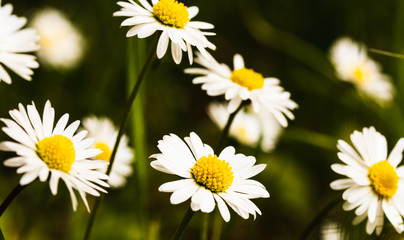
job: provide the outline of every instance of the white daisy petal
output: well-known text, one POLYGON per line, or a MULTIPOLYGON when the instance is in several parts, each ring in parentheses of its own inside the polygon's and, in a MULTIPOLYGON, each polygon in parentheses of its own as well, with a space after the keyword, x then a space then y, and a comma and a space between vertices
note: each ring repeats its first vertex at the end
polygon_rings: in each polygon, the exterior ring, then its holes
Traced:
POLYGON ((279 80, 274 78, 263 78, 262 75, 251 69, 244 68, 244 60, 238 53, 234 57, 234 69, 232 72, 227 65, 218 63, 209 53, 201 49, 195 60, 198 63, 204 68, 190 68, 185 70, 186 73, 202 75, 193 79, 193 84, 202 84, 201 88, 210 96, 215 96, 224 95, 226 100, 229 100, 228 107, 228 114, 233 113, 240 106, 241 102, 247 100, 251 101, 253 108, 257 115, 268 116, 277 120, 282 127, 287 127, 288 123, 288 118, 293 120, 294 116, 291 111, 299 106, 290 99, 290 93, 285 91, 279 84, 279 80))
POLYGON ((149 157, 156 159, 151 164, 154 169, 167 173, 179 175, 177 169, 187 172, 187 176, 180 176, 184 179, 165 183, 159 187, 159 191, 168 192, 173 192, 170 198, 171 204, 179 204, 191 198, 190 206, 193 211, 212 212, 217 202, 220 213, 225 221, 230 221, 230 214, 228 209, 226 203, 243 218, 247 219, 251 213, 255 219, 256 213, 261 214, 259 208, 249 199, 265 197, 269 197, 269 194, 262 184, 254 180, 245 178, 254 176, 264 169, 265 164, 257 165, 254 166, 255 158, 251 156, 248 157, 242 154, 235 154, 235 149, 232 147, 227 147, 219 154, 219 158, 215 155, 212 148, 208 145, 203 143, 196 133, 191 132, 189 137, 184 138, 185 142, 173 134, 164 136, 162 140, 158 141, 158 148, 162 151, 149 157), (184 157, 189 154, 194 156, 187 156, 188 160, 183 161, 184 157), (174 159, 170 162, 168 159, 174 159))
MULTIPOLYGON (((168 2, 155 0, 152 0, 153 7, 147 0, 141 0, 139 5, 133 1, 129 0, 129 2, 118 2, 117 4, 122 7, 120 11, 115 12, 113 16, 129 17, 122 22, 121 26, 129 26, 131 27, 125 36, 130 37, 137 35, 140 38, 145 38, 151 36, 157 31, 161 31, 162 33, 159 39, 157 47, 157 56, 159 60, 165 55, 168 45, 171 39, 171 51, 173 59, 176 64, 180 63, 182 59, 182 52, 188 52, 188 58, 191 65, 193 61, 192 47, 196 47, 202 54, 206 52, 205 48, 215 49, 215 46, 207 40, 206 36, 215 34, 208 32, 203 32, 202 29, 212 29, 214 26, 208 23, 191 21, 192 18, 196 16, 199 11, 197 7, 187 7, 180 3, 174 0, 168 2), (172 14, 182 16, 188 13, 188 18, 177 21, 171 20, 176 18, 172 14), (171 7, 176 4, 179 7, 171 7)), ((2 75, 0 70, 0 76, 2 75)))
POLYGON ((100 192, 105 192, 104 189, 98 186, 109 187, 103 180, 107 178, 104 174, 93 171, 101 166, 95 160, 93 164, 79 156, 85 156, 91 153, 100 153, 100 149, 88 149, 87 144, 88 140, 83 138, 87 132, 82 132, 74 136, 80 121, 73 122, 65 130, 68 120, 68 114, 63 115, 53 130, 53 126, 55 112, 48 100, 45 105, 42 121, 34 103, 27 106, 27 111, 20 103, 18 108, 9 112, 13 119, 1 119, 8 126, 4 130, 14 133, 18 131, 23 139, 14 139, 21 143, 6 141, 0 142, 0 149, 2 150, 15 152, 18 156, 5 160, 4 165, 11 167, 18 167, 16 172, 23 175, 20 180, 20 185, 26 185, 38 178, 43 182, 49 180, 49 186, 52 194, 56 196, 57 192, 59 179, 62 179, 69 191, 72 201, 73 210, 77 209, 77 200, 73 191, 75 188, 79 193, 87 207, 88 206, 84 193, 89 193, 98 197, 100 192))
MULTIPOLYGON (((92 151, 87 151, 87 153, 81 156, 86 158, 97 159, 104 163, 108 163, 115 144, 115 139, 118 134, 118 130, 110 119, 103 117, 98 118, 94 116, 91 116, 83 119, 83 126, 86 132, 88 132, 88 137, 95 140, 88 146, 95 147, 93 148, 104 152, 95 153, 92 151)), ((132 164, 134 160, 134 152, 129 146, 129 141, 127 135, 122 135, 120 144, 116 153, 114 161, 109 178, 108 183, 112 189, 122 187, 126 184, 126 178, 130 176, 132 172, 132 164)), ((101 174, 98 178, 102 177, 101 174)))
POLYGON ((368 56, 366 47, 362 44, 354 42, 353 40, 347 37, 342 37, 337 39, 330 49, 329 57, 336 71, 337 77, 343 81, 349 82, 353 84, 359 92, 363 93, 382 106, 389 104, 393 99, 395 94, 395 90, 390 78, 390 77, 382 73, 380 65, 368 56))
POLYGON ((351 134, 351 138, 354 148, 344 141, 339 140, 337 146, 340 151, 338 154, 339 159, 347 165, 334 164, 330 167, 337 173, 347 176, 348 178, 333 181, 330 185, 333 190, 341 190, 345 189, 342 196, 346 201, 342 206, 345 211, 355 210, 356 217, 352 223, 357 224, 362 221, 367 217, 366 232, 371 235, 374 231, 378 236, 382 232, 385 214, 398 233, 404 231, 403 219, 402 216, 404 212, 404 187, 404 167, 397 167, 402 159, 402 153, 404 150, 404 139, 400 139, 387 158, 387 142, 385 137, 376 131, 374 127, 363 128, 362 132, 355 131, 351 134))
POLYGON ((0 81, 3 81, 10 85, 12 81, 10 76, 6 71, 4 67, 5 66, 24 79, 30 81, 33 74, 32 69, 36 68, 40 65, 36 61, 34 56, 27 54, 27 52, 35 51, 39 49, 38 41, 39 37, 34 29, 29 28, 21 29, 27 22, 26 17, 19 17, 12 14, 12 4, 7 4, 2 7, 0 1, 0 29, 1 37, 0 60, 0 81))

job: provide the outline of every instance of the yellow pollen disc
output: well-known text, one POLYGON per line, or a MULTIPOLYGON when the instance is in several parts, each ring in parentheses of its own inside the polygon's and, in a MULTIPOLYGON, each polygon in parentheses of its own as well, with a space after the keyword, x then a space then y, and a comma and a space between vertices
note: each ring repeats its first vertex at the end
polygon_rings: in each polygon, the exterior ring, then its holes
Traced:
POLYGON ((172 27, 179 28, 181 29, 185 27, 190 20, 189 18, 189 14, 187 10, 187 7, 182 3, 180 3, 174 0, 160 0, 157 4, 153 5, 153 11, 154 15, 157 19, 158 20, 164 24, 172 27))
POLYGON ((235 131, 236 131, 238 137, 243 141, 247 143, 251 142, 251 140, 247 134, 247 129, 244 127, 240 127, 242 126, 238 127, 237 127, 235 131))
POLYGON ((95 144, 95 148, 97 148, 103 151, 102 153, 98 154, 95 158, 98 160, 102 160, 107 161, 109 162, 111 154, 111 151, 107 144, 106 144, 102 142, 99 142, 95 144))
POLYGON ((254 70, 245 68, 240 68, 242 69, 233 70, 231 75, 231 79, 233 82, 245 87, 250 91, 254 90, 255 89, 261 89, 264 85, 264 80, 263 76, 259 73, 255 72, 254 70))
POLYGON ((46 163, 49 169, 53 169, 65 172, 68 174, 75 159, 75 150, 72 141, 68 138, 64 136, 60 135, 56 135, 54 136, 45 138, 38 142, 36 146, 36 151, 41 160, 46 163))
POLYGON ((392 166, 386 161, 380 161, 369 168, 369 172, 368 176, 374 191, 378 194, 383 197, 389 198, 393 196, 396 192, 398 188, 398 180, 399 178, 393 166, 392 166))
POLYGON ((232 167, 229 167, 229 163, 223 160, 218 159, 216 155, 213 156, 209 155, 208 157, 204 156, 199 159, 191 170, 193 177, 198 184, 215 193, 219 192, 223 192, 227 190, 231 185, 233 181, 233 172, 231 171, 232 167))
POLYGON ((354 80, 356 84, 360 85, 364 84, 369 77, 370 73, 368 69, 365 67, 361 66, 357 66, 354 71, 354 80))

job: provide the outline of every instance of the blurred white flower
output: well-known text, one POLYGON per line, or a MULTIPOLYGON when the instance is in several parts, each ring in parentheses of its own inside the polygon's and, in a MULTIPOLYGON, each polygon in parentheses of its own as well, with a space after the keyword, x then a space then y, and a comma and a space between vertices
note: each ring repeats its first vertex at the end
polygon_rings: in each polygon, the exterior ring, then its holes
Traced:
POLYGON ((207 91, 207 95, 214 96, 224 95, 226 100, 230 101, 228 107, 228 112, 231 113, 236 110, 243 100, 250 100, 254 111, 267 116, 271 115, 284 127, 288 126, 287 118, 294 119, 294 114, 290 111, 297 108, 297 104, 290 99, 290 93, 284 90, 279 84, 279 79, 275 78, 265 78, 260 74, 251 69, 245 68, 244 61, 241 55, 237 54, 234 57, 234 68, 233 72, 226 64, 219 64, 211 55, 205 56, 198 53, 195 61, 205 68, 189 68, 184 71, 189 74, 203 75, 193 79, 193 84, 202 84, 202 89, 207 91))
POLYGON ((220 214, 227 223, 230 219, 230 214, 227 205, 231 207, 235 212, 246 220, 250 214, 256 217, 256 213, 261 214, 260 209, 249 199, 260 198, 268 198, 269 194, 263 185, 257 181, 249 179, 264 170, 265 164, 254 165, 257 160, 252 156, 246 156, 242 154, 236 154, 234 148, 230 146, 223 149, 219 156, 215 155, 212 148, 202 142, 198 135, 192 132, 189 137, 185 137, 185 142, 175 134, 165 135, 162 140, 158 141, 158 147, 161 153, 155 154, 149 157, 157 159, 151 163, 151 166, 157 170, 165 173, 177 175, 183 179, 165 183, 159 187, 159 191, 166 192, 172 192, 170 200, 172 204, 179 204, 191 198, 191 210, 196 211, 200 210, 203 212, 208 213, 212 212, 217 204, 220 214))
POLYGON ((205 48, 216 49, 215 45, 208 41, 205 36, 216 34, 209 32, 203 32, 199 29, 211 29, 215 27, 212 24, 198 21, 191 21, 192 18, 196 16, 199 10, 196 6, 187 7, 175 0, 152 0, 152 7, 147 0, 140 0, 140 5, 131 0, 128 1, 131 3, 119 1, 117 4, 123 8, 112 15, 117 16, 124 16, 129 18, 123 21, 121 26, 131 26, 131 28, 127 33, 126 37, 138 36, 138 38, 146 38, 158 31, 162 32, 157 45, 157 56, 160 60, 165 54, 171 39, 171 52, 173 59, 176 64, 180 64, 182 57, 182 51, 187 52, 190 64, 193 62, 193 57, 192 46, 196 47, 202 54, 207 55, 205 48))
POLYGON ((336 71, 337 76, 342 80, 353 83, 358 91, 367 95, 381 105, 388 103, 394 98, 395 90, 388 75, 382 73, 380 65, 370 58, 367 54, 367 50, 365 45, 354 42, 353 40, 347 37, 342 37, 333 44, 330 50, 330 59, 336 71))
POLYGON ((38 68, 39 66, 35 56, 25 53, 38 50, 39 46, 37 43, 39 37, 34 29, 27 28, 21 29, 27 22, 26 17, 18 17, 12 14, 13 6, 9 4, 2 6, 0 0, 0 79, 9 84, 11 84, 11 78, 3 66, 5 66, 26 80, 31 80, 31 75, 33 75, 32 68, 38 68))
POLYGON ((76 121, 67 126, 69 115, 66 113, 59 119, 54 128, 55 115, 55 111, 48 100, 44 108, 42 120, 34 104, 28 105, 26 110, 22 104, 19 104, 19 109, 14 109, 9 112, 12 119, 0 119, 7 125, 1 129, 11 138, 16 141, 4 141, 0 143, 0 150, 14 152, 18 155, 4 161, 4 165, 11 167, 18 167, 17 174, 23 174, 20 180, 20 185, 26 185, 38 178, 42 182, 49 181, 50 189, 53 195, 57 194, 58 185, 59 179, 63 180, 70 194, 74 211, 77 207, 77 200, 73 189, 77 189, 89 212, 89 207, 86 198, 86 193, 96 196, 100 196, 100 192, 106 192, 101 186, 106 188, 110 186, 104 182, 109 177, 97 170, 108 164, 104 161, 97 161, 88 159, 100 154, 101 150, 91 147, 94 140, 85 138, 87 131, 82 131, 76 134, 75 133, 81 121, 76 121))
MULTIPOLYGON (((251 110, 251 108, 247 108, 246 110, 242 110, 238 112, 234 119, 229 131, 229 135, 241 143, 255 148, 259 143, 262 150, 266 152, 269 152, 274 149, 278 138, 283 129, 279 123, 271 116, 265 117, 251 110)), ((224 128, 227 122, 229 115, 226 104, 212 103, 208 107, 208 113, 211 119, 222 129, 224 128)))
POLYGON ((84 50, 84 40, 82 35, 72 23, 67 18, 61 11, 53 8, 46 8, 35 13, 30 25, 37 30, 40 37, 39 43, 41 48, 38 52, 39 60, 45 64, 57 69, 70 69, 74 67, 79 63, 83 56, 84 50))
POLYGON ((374 127, 369 128, 364 128, 362 132, 356 131, 350 137, 355 149, 343 140, 339 140, 337 146, 340 151, 338 154, 339 159, 346 164, 334 164, 330 167, 337 173, 346 176, 346 178, 334 181, 330 185, 332 189, 337 190, 346 189, 342 196, 346 201, 343 206, 344 210, 348 211, 356 208, 355 213, 357 216, 352 223, 357 224, 368 218, 366 229, 367 234, 372 234, 376 229, 376 234, 380 236, 384 222, 384 213, 398 233, 402 233, 404 229, 404 225, 402 216, 404 215, 404 166, 397 167, 402 159, 402 155, 404 148, 404 138, 400 139, 389 155, 387 155, 387 142, 385 137, 376 131, 374 127))
MULTIPOLYGON (((93 147, 97 148, 103 151, 103 152, 94 157, 94 159, 107 161, 109 162, 115 143, 118 132, 111 120, 107 118, 88 117, 88 118, 83 119, 83 126, 88 132, 89 137, 94 138, 95 142, 93 147)), ((132 172, 132 164, 134 159, 134 155, 132 150, 129 146, 127 135, 123 135, 120 142, 109 177, 110 177, 108 183, 112 188, 117 188, 122 187, 126 183, 126 179, 132 172)), ((106 165, 103 169, 104 173, 107 168, 106 165)))
POLYGON ((338 224, 336 222, 326 221, 321 227, 321 239, 324 240, 347 240, 349 239, 347 235, 346 237, 346 231, 338 224))

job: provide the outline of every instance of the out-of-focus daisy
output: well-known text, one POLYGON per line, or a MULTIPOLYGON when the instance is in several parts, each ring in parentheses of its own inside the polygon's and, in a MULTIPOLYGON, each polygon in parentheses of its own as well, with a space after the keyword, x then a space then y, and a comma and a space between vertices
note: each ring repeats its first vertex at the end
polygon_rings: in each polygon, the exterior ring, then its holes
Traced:
POLYGON ((11 84, 11 78, 4 68, 4 66, 10 69, 18 75, 26 80, 31 80, 31 75, 33 75, 32 69, 40 66, 36 61, 34 56, 25 53, 38 50, 39 46, 37 43, 39 37, 34 29, 27 28, 21 29, 27 22, 26 17, 18 17, 12 14, 13 6, 9 4, 2 6, 0 0, 0 73, 0 79, 9 84, 11 84))
POLYGON ((404 149, 404 138, 401 138, 388 156, 387 153, 387 142, 385 137, 376 131, 374 127, 364 128, 362 132, 356 131, 350 137, 355 149, 343 140, 339 140, 337 146, 340 151, 338 154, 339 159, 347 165, 335 164, 331 166, 334 171, 349 178, 337 180, 331 183, 331 189, 338 190, 346 189, 342 196, 345 201, 343 208, 346 211, 355 209, 356 217, 352 223, 356 224, 367 218, 366 232, 371 235, 376 229, 376 234, 380 235, 383 227, 384 219, 384 213, 399 234, 403 232, 404 228, 402 216, 404 212, 404 166, 397 167, 402 159, 402 153, 404 149))
POLYGON ((137 35, 140 38, 145 38, 150 36, 157 31, 162 32, 157 45, 157 56, 159 59, 164 56, 168 48, 169 40, 171 40, 171 51, 174 62, 180 64, 182 57, 182 51, 187 52, 190 64, 192 64, 193 60, 192 46, 196 47, 202 54, 207 55, 205 48, 215 49, 215 46, 207 40, 206 35, 215 35, 214 33, 201 31, 200 29, 213 29, 213 25, 205 22, 191 21, 192 18, 196 16, 199 10, 196 6, 191 7, 187 7, 175 0, 152 0, 152 7, 147 0, 140 0, 140 5, 131 0, 128 1, 131 3, 119 1, 117 4, 123 8, 112 15, 117 16, 131 17, 122 22, 121 26, 132 26, 125 36, 130 37, 137 35))
POLYGON ((191 198, 191 210, 196 211, 200 210, 207 213, 214 211, 216 203, 223 218, 226 222, 230 220, 230 213, 227 206, 228 205, 237 213, 246 220, 251 213, 255 219, 256 213, 261 214, 260 209, 249 199, 258 198, 268 198, 269 194, 263 185, 257 181, 249 179, 264 170, 265 164, 254 165, 257 160, 252 156, 246 156, 242 154, 236 154, 234 148, 230 146, 225 148, 218 156, 215 155, 212 148, 206 144, 203 144, 200 138, 196 134, 192 132, 189 137, 185 137, 185 142, 174 134, 166 135, 158 143, 158 147, 162 153, 155 154, 150 157, 158 160, 151 162, 151 166, 157 170, 167 173, 176 175, 184 179, 169 182, 164 184, 159 187, 159 191, 166 192, 173 192, 170 199, 172 204, 179 204, 191 198))
MULTIPOLYGON (((278 138, 282 130, 282 128, 276 120, 272 116, 265 118, 248 108, 249 109, 240 111, 235 117, 229 131, 229 135, 233 137, 241 143, 255 148, 260 142, 260 146, 263 151, 268 152, 272 150, 275 146, 278 138)), ((224 128, 228 119, 229 115, 226 104, 213 103, 208 106, 208 113, 211 119, 222 129, 224 128)))
MULTIPOLYGON (((103 151, 101 153, 94 157, 94 159, 107 161, 109 162, 118 132, 114 125, 110 120, 106 118, 88 117, 83 120, 83 127, 87 130, 90 137, 95 139, 94 147, 103 151)), ((134 158, 134 154, 128 145, 128 138, 124 135, 123 135, 115 157, 114 163, 111 170, 110 176, 108 183, 112 188, 117 188, 123 186, 126 182, 126 178, 132 173, 132 169, 131 165, 134 158)), ((106 166, 103 170, 105 171, 107 168, 106 166)))
POLYGON ((57 194, 59 179, 63 180, 70 194, 74 211, 77 207, 77 200, 73 189, 77 190, 89 211, 89 207, 86 198, 86 193, 90 194, 94 196, 99 196, 101 192, 107 192, 101 187, 110 187, 104 181, 108 179, 106 175, 97 170, 107 164, 105 161, 88 159, 100 154, 101 150, 91 147, 94 140, 85 138, 87 131, 82 131, 76 134, 75 133, 81 121, 76 121, 67 126, 69 115, 66 113, 59 119, 54 128, 55 110, 51 106, 50 102, 47 101, 44 108, 42 120, 34 104, 28 105, 26 110, 22 104, 19 104, 19 109, 14 109, 9 112, 12 119, 0 119, 7 125, 1 129, 11 138, 16 141, 4 141, 0 143, 0 150, 15 152, 17 156, 5 160, 4 164, 9 167, 18 167, 17 174, 23 174, 20 180, 20 185, 26 185, 38 178, 43 182, 49 180, 50 189, 53 195, 57 194))
POLYGON ((230 101, 228 107, 229 113, 234 112, 243 100, 251 100, 252 106, 255 112, 262 112, 261 115, 272 115, 284 127, 288 126, 287 117, 294 120, 294 116, 291 111, 297 107, 296 103, 290 99, 290 93, 284 90, 279 84, 279 79, 275 78, 265 78, 260 74, 251 69, 245 68, 244 61, 241 55, 237 54, 234 57, 234 68, 233 72, 226 64, 220 64, 211 56, 206 57, 199 54, 195 61, 205 68, 190 68, 185 70, 185 73, 203 75, 193 79, 193 84, 202 84, 202 89, 207 91, 207 95, 214 96, 225 95, 225 99, 230 101))
POLYGON ((322 225, 321 230, 321 239, 324 240, 347 240, 349 239, 347 235, 346 237, 346 232, 344 228, 335 222, 327 221, 322 225))
POLYGON ((388 75, 382 73, 380 65, 370 58, 367 54, 367 50, 365 45, 356 43, 351 39, 347 37, 342 37, 333 44, 330 50, 330 59, 335 68, 337 76, 342 80, 353 83, 358 91, 362 92, 381 104, 387 103, 393 99, 395 91, 388 75))
POLYGON ((40 37, 39 43, 41 48, 38 52, 39 60, 52 67, 59 69, 69 69, 77 65, 83 56, 84 44, 84 39, 77 29, 67 18, 63 13, 56 9, 51 8, 47 8, 37 12, 33 18, 30 25, 37 30, 40 37))

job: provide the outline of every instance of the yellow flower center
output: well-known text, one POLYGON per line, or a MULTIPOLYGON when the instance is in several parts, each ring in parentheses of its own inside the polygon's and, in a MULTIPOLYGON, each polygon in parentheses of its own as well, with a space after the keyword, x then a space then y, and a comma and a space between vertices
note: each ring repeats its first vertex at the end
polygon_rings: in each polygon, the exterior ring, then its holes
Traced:
POLYGON ((236 128, 235 132, 237 136, 242 142, 247 143, 251 142, 251 140, 247 133, 247 131, 246 127, 242 126, 240 126, 236 128))
POLYGON ((356 84, 361 85, 365 83, 369 77, 370 73, 370 71, 364 66, 358 65, 354 70, 354 74, 353 72, 354 77, 354 81, 356 84))
POLYGON ((57 135, 45 138, 38 142, 36 147, 36 151, 41 160, 46 163, 49 169, 53 169, 65 172, 65 173, 69 173, 72 165, 75 160, 75 150, 72 141, 67 137, 60 135, 57 135))
POLYGON ((369 172, 368 176, 374 191, 378 194, 383 197, 389 198, 393 196, 396 192, 398 188, 398 180, 399 178, 393 166, 392 166, 386 161, 380 161, 369 168, 369 172))
POLYGON ((102 160, 107 161, 109 162, 111 155, 111 151, 107 144, 106 144, 102 142, 99 142, 95 144, 95 148, 99 149, 103 152, 99 154, 95 157, 98 160, 102 160))
POLYGON ((231 79, 233 82, 245 87, 250 91, 254 90, 255 89, 261 89, 264 85, 264 80, 263 76, 259 73, 255 72, 254 70, 245 68, 240 68, 242 69, 233 70, 231 75, 231 79))
POLYGON ((229 167, 229 163, 223 160, 218 159, 216 155, 213 156, 209 155, 208 157, 204 156, 199 159, 191 170, 193 177, 198 184, 215 193, 222 192, 226 191, 231 185, 233 181, 233 172, 231 171, 232 167, 229 167))
POLYGON ((181 29, 185 27, 190 20, 189 18, 189 14, 187 10, 187 7, 182 3, 180 3, 174 0, 160 0, 157 4, 153 5, 153 11, 154 15, 158 20, 164 24, 172 27, 179 28, 181 29))

